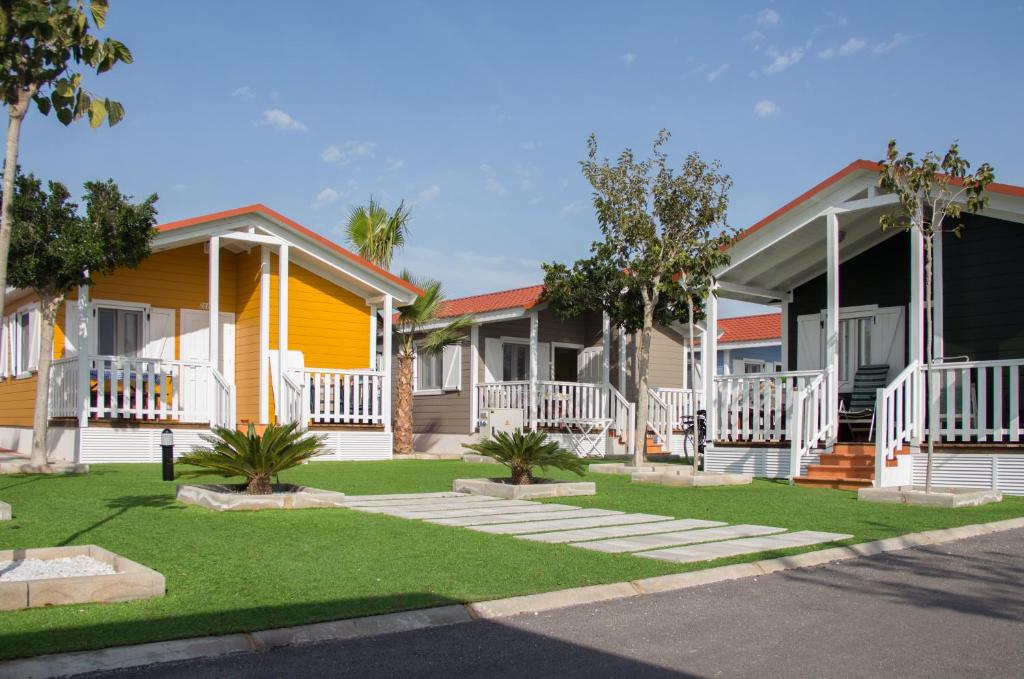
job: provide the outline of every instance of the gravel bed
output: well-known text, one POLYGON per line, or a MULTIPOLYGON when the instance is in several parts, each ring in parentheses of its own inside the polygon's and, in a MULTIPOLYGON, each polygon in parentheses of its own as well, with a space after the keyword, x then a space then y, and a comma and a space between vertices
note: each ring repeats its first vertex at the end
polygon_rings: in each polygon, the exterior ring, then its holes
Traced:
POLYGON ((40 559, 27 559, 15 561, 0 561, 0 581, 23 581, 28 580, 116 574, 116 570, 110 565, 106 563, 85 555, 44 560, 40 559))

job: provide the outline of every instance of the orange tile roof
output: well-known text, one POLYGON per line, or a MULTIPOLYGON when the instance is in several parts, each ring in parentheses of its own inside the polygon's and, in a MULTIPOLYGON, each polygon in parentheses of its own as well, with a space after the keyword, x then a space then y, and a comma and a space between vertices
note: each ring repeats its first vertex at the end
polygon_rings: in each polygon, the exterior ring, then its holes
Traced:
MULTIPOLYGON (((718 339, 718 344, 729 343, 754 342, 777 340, 781 340, 781 314, 777 313, 762 314, 721 319, 717 322, 721 334, 718 339)), ((699 339, 694 343, 699 345, 699 339)))
POLYGON ((543 285, 531 286, 447 300, 439 313, 437 317, 444 318, 518 308, 528 309, 538 305, 543 289, 543 285))
POLYGON ((258 203, 233 209, 172 222, 161 224, 156 227, 160 232, 164 232, 251 213, 261 214, 270 219, 283 224, 297 232, 327 247, 343 257, 367 269, 374 271, 402 287, 419 296, 423 294, 421 290, 415 286, 383 268, 350 251, 281 214, 262 204, 258 203))

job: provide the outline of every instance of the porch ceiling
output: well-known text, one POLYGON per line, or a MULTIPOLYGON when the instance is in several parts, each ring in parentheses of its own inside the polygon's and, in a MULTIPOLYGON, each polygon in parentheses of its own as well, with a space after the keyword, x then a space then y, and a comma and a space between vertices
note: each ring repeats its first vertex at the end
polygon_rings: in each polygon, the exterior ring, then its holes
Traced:
MULTIPOLYGON (((733 286, 784 293, 826 272, 826 216, 820 215, 811 219, 791 232, 732 265, 718 276, 719 281, 733 286)), ((895 231, 883 232, 878 219, 891 208, 878 206, 842 212, 838 215, 840 235, 839 254, 841 262, 849 259, 894 235, 895 231)), ((721 293, 721 297, 763 303, 767 300, 763 296, 738 290, 734 287, 721 293)))

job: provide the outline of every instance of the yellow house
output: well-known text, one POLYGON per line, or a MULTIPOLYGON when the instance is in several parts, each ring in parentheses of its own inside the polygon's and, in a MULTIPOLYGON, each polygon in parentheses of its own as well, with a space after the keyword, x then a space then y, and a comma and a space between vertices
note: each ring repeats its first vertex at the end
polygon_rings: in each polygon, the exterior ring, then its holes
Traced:
MULTIPOLYGON (((160 431, 169 427, 174 433, 177 453, 187 452, 210 427, 297 421, 325 435, 328 459, 385 459, 391 457, 391 310, 411 303, 419 292, 414 286, 263 205, 258 204, 158 226, 152 254, 136 269, 121 269, 73 293, 57 316, 50 384, 50 459, 84 462, 157 461, 160 454, 160 431), (377 353, 378 324, 384 351, 377 353)), ((31 290, 9 290, 0 332, 0 448, 29 452, 39 346, 39 308, 31 290)))

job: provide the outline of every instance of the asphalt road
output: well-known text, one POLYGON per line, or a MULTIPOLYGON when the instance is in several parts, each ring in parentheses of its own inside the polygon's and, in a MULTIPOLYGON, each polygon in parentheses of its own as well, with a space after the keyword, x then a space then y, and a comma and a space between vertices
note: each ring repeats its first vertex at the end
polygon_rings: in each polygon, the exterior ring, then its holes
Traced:
POLYGON ((919 677, 1024 677, 1024 531, 1019 530, 952 543, 686 590, 503 620, 471 623, 358 640, 327 643, 90 676, 159 679, 207 677, 488 677, 617 677, 919 677))

